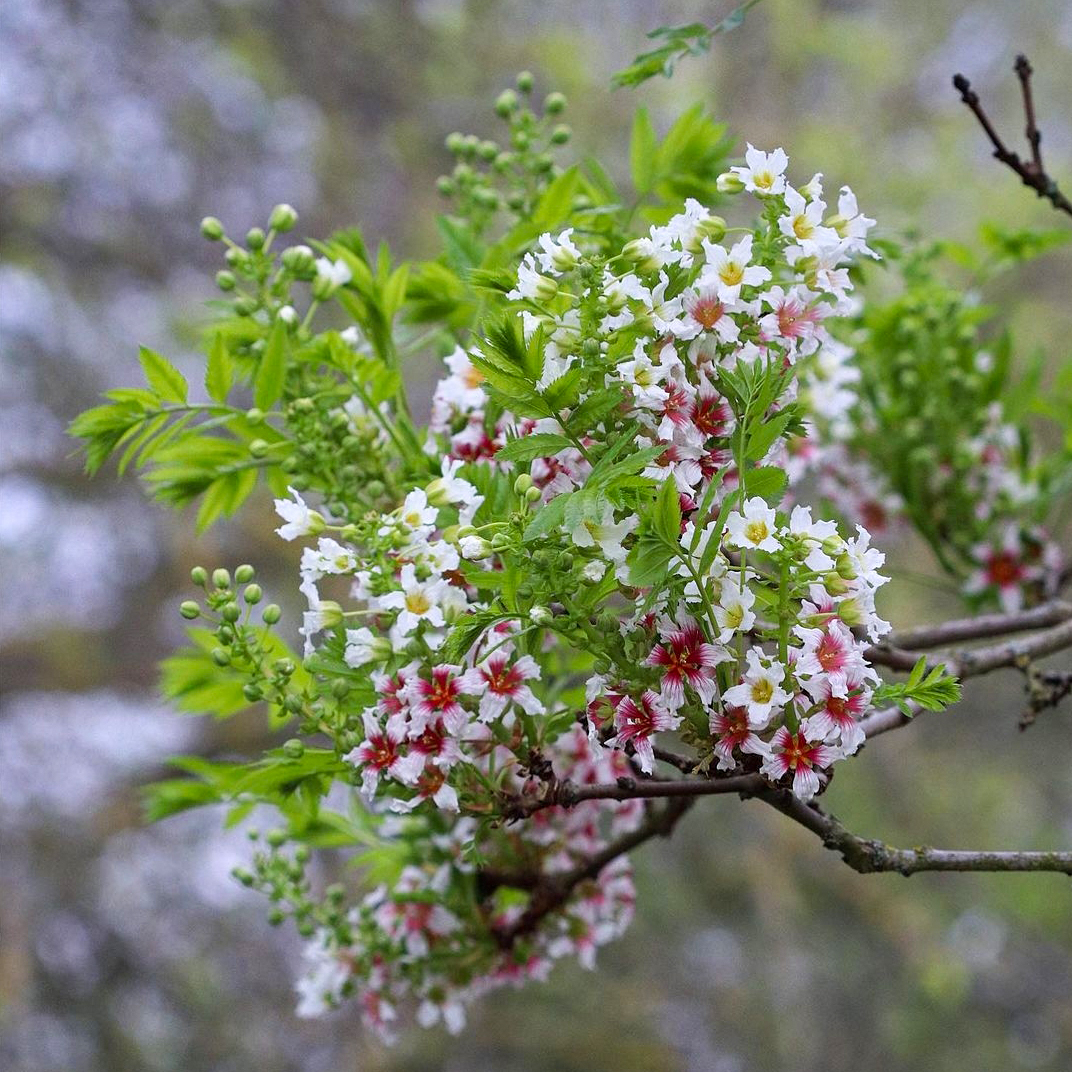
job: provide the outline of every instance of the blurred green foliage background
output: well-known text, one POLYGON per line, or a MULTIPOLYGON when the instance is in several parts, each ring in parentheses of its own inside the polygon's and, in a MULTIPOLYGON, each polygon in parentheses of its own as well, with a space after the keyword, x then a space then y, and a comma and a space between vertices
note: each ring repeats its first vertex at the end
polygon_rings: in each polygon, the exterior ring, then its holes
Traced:
MULTIPOLYGON (((311 1025, 292 1018, 297 941, 267 927, 264 906, 227 876, 247 847, 209 814, 142 828, 135 789, 180 750, 219 756, 262 748, 264 728, 254 720, 203 726, 161 710, 154 698, 154 665, 182 636, 176 608, 190 565, 252 560, 279 601, 292 597, 295 553, 273 537, 266 503, 193 543, 192 524, 147 506, 133 485, 85 481, 61 429, 99 391, 131 380, 139 342, 168 351, 188 374, 218 249, 198 238, 197 220, 216 213, 235 234, 262 222, 276 201, 292 201, 308 236, 353 223, 408 256, 435 252, 436 176, 451 164, 442 139, 454 129, 496 136, 492 101, 522 68, 569 97, 574 153, 596 155, 624 176, 632 110, 644 103, 664 130, 676 113, 699 99, 741 140, 788 149, 798 178, 822 168, 830 188, 848 182, 886 235, 910 231, 972 243, 982 221, 1051 228, 1063 222, 989 158, 985 140, 949 85, 958 69, 973 79, 1001 130, 1018 139, 1023 116, 1010 64, 1020 50, 1036 65, 1036 100, 1049 169, 1072 187, 1072 7, 1064 0, 957 2, 953 0, 765 0, 707 56, 683 61, 674 79, 611 92, 609 76, 645 47, 644 33, 660 24, 722 18, 732 5, 630 0, 67 0, 5 0, 0 7, 0 456, 0 682, 0 1065, 16 1072, 490 1070, 798 1072, 1072 1068, 1072 890, 1060 876, 856 876, 802 832, 753 804, 715 799, 696 807, 673 841, 641 852, 638 922, 592 974, 564 964, 547 984, 491 998, 461 1038, 420 1032, 389 1052, 364 1038, 347 1010, 311 1025)), ((1072 842, 1069 704, 1019 735, 1020 683, 1013 673, 971 688, 959 708, 877 741, 840 773, 826 800, 856 831, 911 846, 1062 848, 1072 842)), ((1072 255, 1065 246, 979 295, 1000 305, 1024 356, 1042 347, 1052 370, 1070 359, 1072 255)), ((937 618, 957 608, 917 546, 889 549, 913 574, 890 587, 881 609, 896 625, 937 618)), ((437 369, 413 367, 410 381, 425 400, 437 369)))

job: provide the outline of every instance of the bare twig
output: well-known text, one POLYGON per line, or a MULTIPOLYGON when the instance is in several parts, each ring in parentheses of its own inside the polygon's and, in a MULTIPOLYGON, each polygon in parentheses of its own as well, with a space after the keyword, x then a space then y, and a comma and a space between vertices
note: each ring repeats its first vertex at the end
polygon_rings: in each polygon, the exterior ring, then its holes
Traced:
POLYGON ((1031 152, 1031 159, 1026 161, 1006 146, 992 125, 968 79, 960 73, 953 76, 953 84, 986 133, 994 149, 993 156, 1017 174, 1024 185, 1035 190, 1038 196, 1048 199, 1056 209, 1072 216, 1072 202, 1059 190, 1055 180, 1046 173, 1043 165, 1040 146, 1041 136, 1036 123, 1031 85, 1032 68, 1025 56, 1019 55, 1014 68, 1021 85, 1026 121, 1026 134, 1031 152))
POLYGON ((1051 626, 1072 618, 1072 603, 1054 600, 1036 607, 1010 614, 991 614, 949 621, 935 625, 897 631, 888 639, 891 646, 911 651, 936 647, 967 640, 984 639, 1051 626))
POLYGON ((974 851, 939 849, 928 847, 901 849, 877 840, 863 838, 850 832, 834 817, 813 804, 805 804, 784 789, 757 794, 760 799, 821 838, 825 847, 840 854, 847 864, 860 873, 895 872, 906 876, 925 871, 944 871, 1027 872, 1049 871, 1072 875, 1072 852, 1020 851, 974 851))

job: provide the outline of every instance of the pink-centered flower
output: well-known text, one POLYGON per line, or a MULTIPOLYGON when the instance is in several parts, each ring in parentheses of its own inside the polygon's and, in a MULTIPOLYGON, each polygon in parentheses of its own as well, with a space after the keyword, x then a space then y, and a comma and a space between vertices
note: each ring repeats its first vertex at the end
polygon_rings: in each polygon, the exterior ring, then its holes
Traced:
POLYGON ((664 706, 660 697, 651 690, 646 690, 639 701, 627 695, 617 706, 614 717, 614 724, 619 733, 607 742, 608 746, 624 748, 628 743, 632 745, 642 771, 651 774, 654 764, 652 737, 659 731, 676 729, 681 720, 664 706))
POLYGON ((849 675, 862 671, 865 667, 861 648, 850 631, 842 621, 833 618, 822 628, 795 627, 794 633, 803 640, 804 644, 797 657, 795 669, 797 675, 807 677, 802 683, 811 695, 821 682, 828 682, 831 693, 839 697, 847 696, 849 675))
POLYGON ((363 722, 366 739, 343 758, 362 770, 363 792, 370 797, 376 792, 381 774, 385 774, 404 784, 412 784, 423 761, 419 757, 404 755, 398 750, 404 738, 398 728, 390 725, 384 730, 380 725, 372 709, 363 712, 363 722))
POLYGON ((442 664, 432 669, 429 680, 419 677, 412 678, 406 688, 411 707, 411 733, 420 734, 432 720, 441 719, 448 732, 457 736, 463 731, 469 720, 469 715, 459 701, 463 694, 473 692, 478 683, 473 670, 462 674, 459 667, 446 664, 442 664))
POLYGON ((840 756, 837 750, 821 743, 808 740, 804 732, 800 731, 793 733, 785 726, 781 726, 776 732, 771 742, 772 752, 763 764, 762 771, 769 779, 778 780, 791 773, 793 778, 792 792, 803 801, 809 801, 820 788, 820 781, 815 769, 827 767, 840 756))
POLYGON ((843 698, 832 693, 830 679, 819 680, 814 689, 809 689, 815 702, 821 705, 819 710, 805 720, 804 729, 806 736, 811 740, 823 742, 839 742, 844 755, 853 755, 865 741, 865 734, 859 723, 868 707, 871 691, 865 686, 860 675, 854 674, 849 676, 849 694, 843 698))
POLYGON ((645 665, 664 668, 660 695, 669 708, 676 710, 685 702, 685 684, 691 686, 705 705, 711 702, 717 687, 714 666, 727 658, 727 653, 720 647, 709 643, 694 619, 683 615, 677 623, 665 623, 660 631, 662 642, 657 644, 645 661, 645 665))
POLYGON ((742 752, 766 757, 770 753, 767 744, 757 735, 749 722, 747 708, 730 706, 720 711, 713 711, 709 718, 710 733, 717 738, 714 747, 715 753, 718 757, 718 767, 722 770, 732 770, 736 765, 734 753, 736 748, 742 752))
POLYGON ((527 655, 517 658, 508 650, 502 649, 490 656, 475 672, 474 677, 480 678, 475 690, 481 693, 479 708, 479 720, 487 722, 499 717, 514 702, 529 714, 541 714, 545 707, 525 682, 540 678, 539 666, 532 657, 527 655))

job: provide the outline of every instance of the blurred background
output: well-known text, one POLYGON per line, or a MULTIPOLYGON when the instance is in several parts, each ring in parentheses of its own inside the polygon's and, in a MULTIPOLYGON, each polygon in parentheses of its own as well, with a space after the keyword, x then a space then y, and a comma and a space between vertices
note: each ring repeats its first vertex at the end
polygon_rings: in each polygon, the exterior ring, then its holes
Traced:
MULTIPOLYGON (((604 952, 596 975, 564 963, 546 984, 488 999, 461 1038, 417 1031, 388 1052, 364 1036, 350 1010, 310 1023, 293 1018, 297 939, 266 924, 266 904, 228 877, 249 846, 214 813, 191 813, 145 828, 136 789, 182 750, 213 756, 259 751, 264 728, 257 719, 210 724, 169 713, 155 698, 155 662, 183 639, 178 609, 192 564, 255 563, 273 599, 289 599, 296 556, 273 536, 268 503, 194 541, 191 522, 148 505, 134 481, 84 480, 63 427, 102 390, 134 382, 138 343, 161 349, 196 378, 194 344, 220 250, 198 237, 199 218, 218 214, 233 234, 264 221, 275 202, 291 201, 308 236, 355 223, 405 256, 434 255, 435 177, 452 164, 442 140, 452 130, 498 135, 491 102, 522 68, 569 97, 576 153, 595 152, 624 176, 630 115, 642 102, 665 128, 674 113, 699 98, 742 140, 787 147, 800 180, 821 168, 831 188, 849 182, 886 234, 907 228, 970 242, 983 219, 1052 228, 1064 222, 990 159, 982 134, 949 87, 954 70, 969 74, 1008 137, 1018 139, 1023 118, 1010 64, 1021 49, 1035 62, 1037 105, 1049 170, 1072 186, 1072 6, 1065 0, 964 3, 945 0, 766 0, 708 56, 683 62, 675 79, 611 93, 609 76, 645 47, 644 32, 665 23, 721 19, 733 4, 639 0, 90 0, 4 0, 0 5, 0 739, 0 1067, 11 1072, 345 1072, 349 1070, 815 1072, 1072 1068, 1072 897, 1061 876, 859 876, 760 805, 715 799, 697 806, 673 841, 639 853, 640 913, 627 938, 604 952)), ((1072 715, 1067 704, 1019 735, 1020 679, 1009 673, 970 690, 963 706, 876 742, 840 773, 826 800, 855 830, 896 842, 964 847, 1067 847, 1072 841, 1072 715)), ((1051 253, 984 296, 1005 306, 1022 354, 1041 346, 1053 367, 1070 358, 1072 257, 1051 253)), ((939 618, 955 606, 918 578, 891 585, 880 608, 895 624, 939 618)), ((918 548, 899 547, 892 556, 925 573, 918 548)), ((435 370, 412 368, 414 383, 428 382, 435 370)))

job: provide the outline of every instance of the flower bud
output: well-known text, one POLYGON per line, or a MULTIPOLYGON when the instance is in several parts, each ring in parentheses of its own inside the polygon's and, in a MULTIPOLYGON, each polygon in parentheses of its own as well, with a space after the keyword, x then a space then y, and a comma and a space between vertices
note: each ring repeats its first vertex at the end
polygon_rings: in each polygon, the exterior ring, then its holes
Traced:
POLYGON ((263 699, 263 693, 259 686, 252 683, 248 683, 241 689, 246 700, 251 703, 255 703, 263 699))
POLYGON ((216 273, 215 281, 219 289, 226 292, 231 291, 235 288, 236 284, 235 278, 232 272, 225 270, 221 270, 216 273))
POLYGON ((289 231, 295 226, 298 216, 294 208, 285 202, 274 207, 269 218, 269 226, 272 230, 282 233, 289 231))
POLYGON ((720 193, 727 194, 737 194, 743 192, 745 188, 744 181, 734 172, 728 171, 719 175, 716 180, 716 188, 720 193))
POLYGON ((258 251, 263 248, 266 240, 266 235, 263 229, 258 227, 254 227, 247 232, 246 239, 246 243, 249 249, 258 251))
POLYGON ((232 601, 225 604, 221 610, 221 617, 226 621, 231 623, 236 622, 241 615, 241 610, 238 604, 232 601))
POLYGON ((302 276, 310 275, 315 269, 315 258, 313 252, 308 246, 298 245, 286 248, 283 253, 281 259, 284 266, 296 274, 302 276))
POLYGON ((547 115, 557 115, 564 111, 567 105, 567 99, 561 92, 553 92, 546 97, 544 104, 544 110, 547 115))
POLYGON ((538 605, 531 608, 529 615, 530 619, 534 624, 541 625, 549 623, 553 618, 552 612, 545 606, 538 605))
POLYGON ((197 587, 205 587, 208 580, 208 575, 206 570, 200 566, 194 566, 191 571, 191 580, 197 587))
POLYGON ((322 600, 317 607, 317 611, 323 624, 323 628, 330 630, 343 622, 344 618, 344 613, 342 608, 336 601, 328 600, 322 600))
POLYGON ((180 613, 182 617, 188 620, 193 620, 199 617, 201 610, 199 604, 193 601, 183 601, 180 605, 180 613))
POLYGON ((836 573, 832 572, 825 575, 823 581, 825 589, 830 595, 837 596, 846 594, 849 590, 849 586, 847 582, 836 573))
POLYGON ((651 241, 647 239, 634 239, 625 245, 622 252, 622 256, 633 264, 638 272, 654 272, 661 266, 651 247, 651 241))
POLYGON ((217 217, 207 216, 201 222, 200 227, 200 231, 203 237, 212 241, 218 241, 222 239, 224 234, 222 223, 217 217))
POLYGON ((218 568, 212 572, 212 581, 214 586, 218 589, 228 589, 231 584, 231 578, 229 573, 226 569, 218 568))
POLYGON ((570 139, 572 135, 571 128, 565 124, 558 124, 552 131, 550 137, 551 144, 556 145, 562 145, 567 143, 570 139))
POLYGON ((496 113, 503 118, 507 118, 518 108, 518 100, 517 95, 512 89, 507 89, 502 92, 496 100, 494 105, 496 113))
POLYGON ((836 570, 838 575, 844 580, 849 581, 856 579, 857 573, 851 557, 846 551, 837 557, 836 562, 836 570))
POLYGON ((228 652, 222 647, 212 648, 211 657, 215 664, 221 667, 227 667, 230 663, 230 657, 228 652))
POLYGON ((274 625, 281 619, 281 608, 276 604, 272 603, 267 605, 262 612, 262 620, 268 625, 274 625))
POLYGON ((532 91, 534 84, 534 78, 531 72, 526 70, 519 73, 516 78, 516 84, 519 91, 524 94, 528 94, 532 91))
POLYGON ((527 490, 533 486, 533 482, 532 477, 528 474, 520 474, 515 480, 513 487, 514 493, 518 495, 523 495, 527 490))
POLYGON ((825 538, 820 545, 822 550, 827 554, 836 557, 843 553, 844 549, 844 540, 839 536, 833 535, 825 538))
POLYGON ((535 487, 529 487, 525 493, 525 498, 527 502, 534 503, 540 500, 542 496, 542 493, 540 489, 535 487))
POLYGON ((455 155, 459 155, 464 151, 465 145, 465 136, 459 132, 452 132, 445 138, 445 145, 449 152, 455 155))
POLYGON ((442 175, 437 179, 436 184, 437 191, 441 196, 448 197, 453 195, 455 191, 455 185, 453 180, 450 176, 442 175))
POLYGON ((697 229, 700 235, 714 242, 719 242, 725 237, 727 226, 725 219, 721 216, 713 215, 700 223, 697 229))
POLYGON ((276 317, 285 324, 289 326, 296 324, 298 320, 298 315, 294 307, 288 304, 281 307, 276 313, 276 317))
POLYGON ((243 593, 243 597, 246 603, 252 605, 259 603, 263 596, 263 590, 258 584, 249 584, 245 589, 243 593))
POLYGON ((285 755, 291 759, 298 759, 303 756, 305 749, 304 743, 299 738, 291 738, 284 742, 282 749, 285 755))
POLYGON ((263 439, 256 439, 251 441, 248 447, 249 452, 252 457, 258 459, 265 457, 270 449, 270 445, 263 439))

